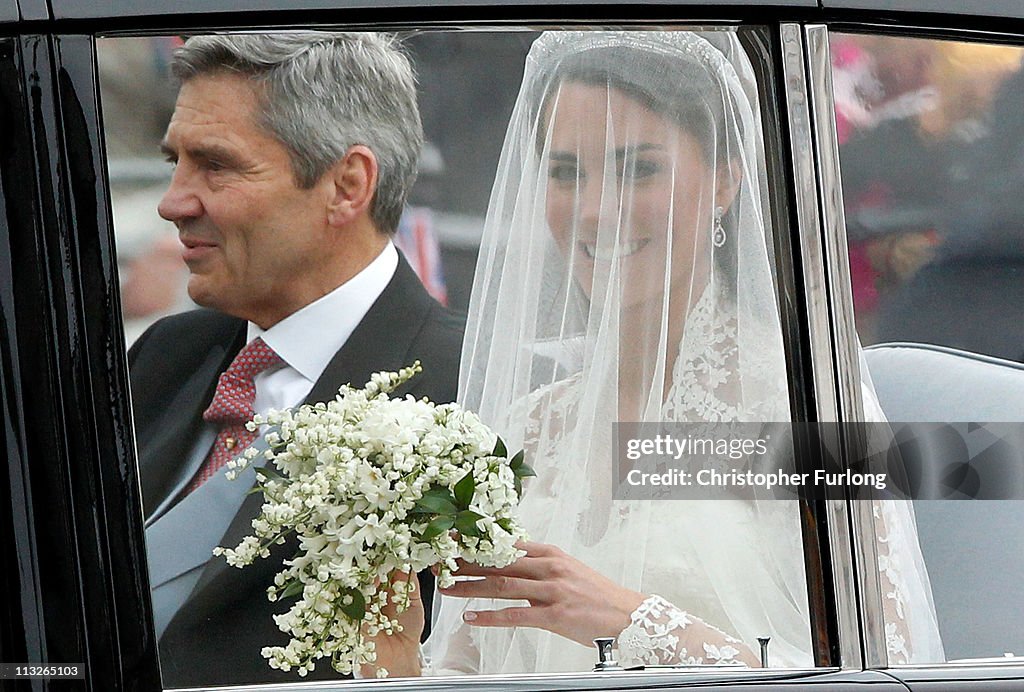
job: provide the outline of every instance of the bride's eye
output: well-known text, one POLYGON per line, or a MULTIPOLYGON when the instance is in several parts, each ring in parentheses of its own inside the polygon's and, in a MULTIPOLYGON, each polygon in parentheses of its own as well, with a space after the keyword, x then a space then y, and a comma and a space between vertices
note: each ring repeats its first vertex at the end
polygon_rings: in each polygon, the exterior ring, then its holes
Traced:
POLYGON ((570 182, 575 182, 581 178, 581 174, 579 168, 575 163, 563 162, 553 162, 548 169, 548 178, 553 181, 565 183, 570 182))
POLYGON ((652 177, 664 170, 664 166, 659 162, 650 159, 633 157, 629 157, 623 166, 621 172, 621 177, 625 180, 637 181, 652 177))

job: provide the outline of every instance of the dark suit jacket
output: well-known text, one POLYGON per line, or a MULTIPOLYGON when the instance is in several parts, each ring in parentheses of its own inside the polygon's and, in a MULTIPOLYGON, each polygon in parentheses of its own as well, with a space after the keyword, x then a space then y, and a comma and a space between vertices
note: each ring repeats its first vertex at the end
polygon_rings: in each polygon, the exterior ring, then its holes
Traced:
MULTIPOLYGON (((179 470, 203 425, 201 414, 213 397, 217 379, 245 343, 246 322, 210 310, 199 310, 159 320, 134 344, 129 354, 133 409, 144 504, 147 519, 175 485, 179 470)), ((174 687, 298 680, 294 672, 286 674, 271 669, 260 654, 261 647, 286 643, 287 638, 277 628, 270 615, 286 610, 288 603, 269 604, 264 593, 284 560, 294 554, 294 544, 279 547, 270 557, 241 570, 227 566, 222 559, 210 560, 193 592, 169 624, 160 641, 160 659, 165 685, 174 687)), ((331 400, 341 384, 363 385, 374 371, 394 371, 419 359, 424 370, 401 390, 439 403, 455 400, 463 322, 431 299, 403 258, 394 277, 315 384, 306 402, 331 400)), ((251 531, 250 520, 257 515, 263 496, 255 494, 248 497, 219 545, 234 546, 251 531)), ((325 659, 307 679, 338 678, 325 659)), ((432 595, 432 584, 422 584, 425 599, 432 595)))

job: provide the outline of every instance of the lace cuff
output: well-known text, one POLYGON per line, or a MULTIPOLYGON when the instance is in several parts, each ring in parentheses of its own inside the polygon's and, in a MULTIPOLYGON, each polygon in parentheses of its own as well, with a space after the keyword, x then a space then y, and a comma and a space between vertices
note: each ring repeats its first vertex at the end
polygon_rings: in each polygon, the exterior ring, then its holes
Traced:
POLYGON ((741 642, 681 610, 658 595, 650 595, 631 615, 631 622, 618 636, 619 663, 624 667, 648 665, 740 664, 739 655, 741 642), (697 629, 705 632, 706 636, 698 635, 697 629), (692 626, 694 631, 683 633, 692 626), (693 648, 693 653, 688 649, 687 645, 693 648))

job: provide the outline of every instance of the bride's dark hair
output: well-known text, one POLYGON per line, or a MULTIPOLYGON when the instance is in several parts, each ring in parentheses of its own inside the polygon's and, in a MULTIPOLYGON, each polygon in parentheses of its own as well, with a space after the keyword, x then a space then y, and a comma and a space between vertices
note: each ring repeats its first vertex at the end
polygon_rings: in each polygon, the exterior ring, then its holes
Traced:
MULTIPOLYGON (((614 87, 675 124, 692 136, 699 145, 707 163, 727 164, 722 159, 737 143, 727 141, 728 133, 735 128, 726 126, 722 84, 709 73, 709 67, 697 58, 689 60, 628 46, 601 46, 563 57, 546 80, 537 85, 543 92, 543 97, 532 101, 538 105, 537 150, 543 147, 546 131, 543 115, 558 86, 566 82, 576 82, 589 85, 614 87)), ((738 122, 729 125, 742 125, 738 122)))

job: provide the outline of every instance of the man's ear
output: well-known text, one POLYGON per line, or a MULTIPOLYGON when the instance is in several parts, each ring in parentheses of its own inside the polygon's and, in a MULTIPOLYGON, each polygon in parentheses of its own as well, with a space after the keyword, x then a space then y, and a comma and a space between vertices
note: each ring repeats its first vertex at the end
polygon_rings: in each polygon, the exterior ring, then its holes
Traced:
POLYGON ((346 153, 327 173, 331 196, 328 201, 327 212, 328 223, 333 226, 343 226, 364 215, 368 216, 370 207, 376 191, 379 171, 377 160, 372 150, 364 145, 354 145, 346 153))
POLYGON ((719 165, 716 175, 715 206, 726 210, 730 208, 741 186, 743 173, 738 159, 730 159, 727 165, 719 165))

